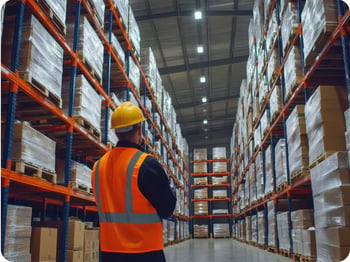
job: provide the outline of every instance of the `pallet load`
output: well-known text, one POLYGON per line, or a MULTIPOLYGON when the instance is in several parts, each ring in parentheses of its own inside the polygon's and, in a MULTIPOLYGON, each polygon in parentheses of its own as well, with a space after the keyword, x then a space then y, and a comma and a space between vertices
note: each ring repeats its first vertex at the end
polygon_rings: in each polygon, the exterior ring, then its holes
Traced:
POLYGON ((305 171, 307 174, 309 162, 308 155, 308 142, 306 132, 306 127, 304 109, 304 105, 297 105, 293 110, 289 116, 286 122, 288 145, 289 170, 291 179, 305 171))
POLYGON ((310 97, 305 106, 305 115, 306 129, 308 138, 309 150, 309 163, 311 168, 319 162, 336 151, 346 151, 345 142, 345 129, 344 112, 347 107, 347 93, 346 88, 333 86, 319 86, 312 96, 310 97))
POLYGON ((264 211, 259 211, 258 214, 258 244, 262 246, 264 246, 266 242, 266 227, 265 216, 264 211))
POLYGON ((31 246, 31 254, 32 262, 56 262, 57 242, 57 229, 48 227, 32 227, 31 246))
POLYGON ((174 243, 175 239, 176 232, 175 231, 175 222, 171 221, 168 221, 168 233, 167 238, 168 236, 168 241, 170 244, 174 243))
POLYGON ((279 244, 279 249, 283 251, 284 252, 289 252, 290 248, 291 248, 290 239, 290 233, 289 228, 290 228, 288 216, 289 214, 289 212, 281 212, 277 214, 277 229, 279 244))
POLYGON ((203 188, 201 189, 195 189, 194 192, 194 199, 207 199, 208 197, 208 188, 203 188))
POLYGON ((299 47, 293 46, 290 52, 289 53, 284 66, 285 89, 285 100, 287 101, 292 95, 295 89, 301 82, 303 78, 303 73, 301 59, 301 52, 299 47))
POLYGON ((227 157, 226 151, 226 147, 213 147, 212 150, 212 159, 215 160, 226 159, 227 157))
POLYGON ((286 54, 286 52, 296 34, 298 29, 299 23, 298 9, 296 3, 289 2, 288 4, 287 2, 286 8, 283 15, 281 26, 282 49, 284 54, 286 54))
POLYGON ((213 237, 216 238, 223 238, 230 237, 229 223, 214 223, 213 226, 213 237))
MULTIPOLYGON (((129 78, 131 82, 131 83, 135 89, 138 95, 139 93, 140 95, 140 84, 141 82, 140 77, 141 75, 140 70, 136 63, 135 63, 133 59, 129 59, 129 74, 130 72, 129 78)), ((136 103, 133 104, 137 104, 137 101, 136 103)))
POLYGON ((275 156, 276 182, 276 189, 277 191, 281 191, 285 188, 288 181, 287 178, 287 167, 286 152, 285 145, 286 147, 286 142, 284 138, 280 138, 275 147, 275 156))
POLYGON ((194 233, 194 237, 200 238, 204 237, 202 238, 207 238, 208 236, 208 225, 203 225, 195 224, 193 227, 194 233))
POLYGON ((95 18, 97 18, 98 22, 102 29, 103 27, 104 29, 104 21, 105 5, 104 0, 89 0, 87 1, 91 6, 92 10, 94 14, 95 18))
POLYGON ((274 177, 273 170, 272 153, 271 149, 272 151, 271 145, 269 145, 266 150, 265 153, 265 173, 266 177, 265 182, 265 195, 269 197, 272 193, 274 190, 274 177))
MULTIPOLYGON (((92 134, 99 139, 101 135, 100 123, 101 119, 101 99, 99 95, 86 79, 84 75, 78 75, 76 78, 76 82, 74 98, 73 107, 73 115, 75 119, 78 123, 89 131, 92 134)), ((63 99, 63 111, 68 113, 69 101, 69 94, 70 90, 69 85, 70 82, 68 78, 63 81, 62 97, 63 99)))
MULTIPOLYGON (((273 200, 271 200, 267 202, 267 207, 268 221, 268 246, 271 248, 275 248, 277 247, 276 242, 277 244, 276 237, 276 225, 275 206, 273 200)), ((284 224, 284 221, 283 222, 284 224)))
MULTIPOLYGON (((25 15, 23 23, 23 31, 21 41, 21 47, 18 70, 21 78, 30 84, 57 106, 61 108, 61 95, 63 64, 63 49, 58 43, 34 15, 30 16, 25 15)), ((14 31, 14 20, 8 21, 7 18, 4 22, 2 49, 2 63, 10 68, 11 62, 12 46, 14 31)))
POLYGON ((258 220, 257 222, 257 217, 256 215, 252 215, 251 218, 251 231, 252 237, 251 242, 252 240, 253 245, 256 245, 258 240, 258 230, 257 226, 258 220))
POLYGON ((276 85, 273 90, 270 97, 270 106, 271 124, 276 120, 282 110, 281 86, 277 85, 276 85))
POLYGON ((194 215, 202 216, 203 215, 208 215, 208 201, 197 201, 195 202, 194 203, 194 215))
POLYGON ((67 250, 67 261, 70 262, 83 261, 84 257, 84 242, 85 228, 85 224, 82 222, 76 219, 69 219, 68 224, 68 237, 67 250))
POLYGON ((147 47, 149 48, 142 48, 141 51, 141 66, 145 75, 148 79, 151 90, 155 93, 157 78, 157 64, 151 47, 147 47))
MULTIPOLYGON (((110 147, 115 147, 117 144, 119 140, 116 134, 114 129, 112 129, 110 123, 108 124, 107 135, 107 143, 109 146, 110 147)), ((106 132, 105 127, 105 119, 106 107, 102 102, 101 111, 101 120, 100 125, 102 137, 103 141, 104 141, 105 136, 106 132)), ((109 113, 108 115, 110 120, 113 113, 112 109, 108 108, 109 113)))
POLYGON ((86 228, 84 234, 84 262, 98 262, 99 260, 100 236, 99 238, 100 232, 99 228, 86 228))
POLYGON ((66 31, 65 27, 66 23, 66 18, 67 0, 38 0, 38 4, 42 7, 43 11, 50 17, 53 22, 64 35, 66 31))
POLYGON ((264 196, 264 175, 263 158, 263 154, 260 150, 257 154, 255 161, 256 173, 256 186, 257 198, 258 200, 263 198, 264 196))
POLYGON ((56 154, 56 142, 46 136, 30 126, 28 122, 22 122, 16 121, 14 127, 14 131, 12 155, 12 167, 16 172, 25 174, 44 179, 52 183, 56 184, 55 158, 56 154))
MULTIPOLYGON (((97 79, 99 83, 102 83, 104 55, 104 47, 99 37, 90 23, 87 17, 83 15, 80 17, 79 32, 79 36, 77 49, 78 55, 80 60, 84 62, 91 74, 97 79)), ((73 47, 74 34, 74 30, 75 26, 74 16, 67 18, 67 34, 66 39, 69 45, 73 47)))
POLYGON ((31 223, 32 217, 32 208, 30 207, 12 205, 8 205, 7 209, 6 230, 4 250, 4 257, 10 261, 17 262, 30 262, 31 260, 30 245, 32 229, 31 223))
POLYGON ((113 2, 118 14, 119 14, 120 21, 124 27, 124 28, 127 33, 128 29, 128 23, 129 9, 128 11, 129 4, 129 0, 113 0, 113 2))
POLYGON ((314 206, 314 214, 316 233, 317 257, 317 261, 342 261, 348 256, 350 249, 349 235, 350 223, 350 179, 348 161, 348 156, 347 152, 336 152, 310 170, 311 176, 311 182, 314 206))
POLYGON ((137 57, 140 57, 141 45, 141 36, 139 27, 135 18, 134 13, 130 5, 129 4, 128 11, 128 36, 130 40, 132 46, 135 52, 137 57))

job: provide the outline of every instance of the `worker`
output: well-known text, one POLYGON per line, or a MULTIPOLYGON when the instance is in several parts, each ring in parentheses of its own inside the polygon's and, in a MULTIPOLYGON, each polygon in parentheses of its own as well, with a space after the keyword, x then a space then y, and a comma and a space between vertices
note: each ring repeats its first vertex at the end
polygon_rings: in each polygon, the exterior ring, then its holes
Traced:
POLYGON ((114 111, 111 117, 111 128, 115 129, 119 141, 116 147, 108 152, 94 165, 92 173, 92 186, 97 205, 100 225, 100 244, 102 261, 133 262, 165 262, 163 243, 163 235, 162 218, 168 218, 173 213, 176 203, 176 195, 170 185, 168 177, 161 164, 149 154, 143 152, 142 143, 142 124, 145 119, 140 108, 129 102, 124 102, 114 111))

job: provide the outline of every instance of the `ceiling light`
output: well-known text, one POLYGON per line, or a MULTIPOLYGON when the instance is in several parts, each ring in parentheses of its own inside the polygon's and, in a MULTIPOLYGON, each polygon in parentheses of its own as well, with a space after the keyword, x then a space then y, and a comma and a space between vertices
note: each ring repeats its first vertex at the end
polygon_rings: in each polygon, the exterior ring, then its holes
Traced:
POLYGON ((197 53, 203 53, 204 51, 204 49, 202 45, 198 45, 200 46, 197 46, 197 53))
POLYGON ((205 139, 208 139, 208 136, 205 136, 205 139))
POLYGON ((206 77, 205 76, 201 76, 200 79, 200 83, 205 83, 206 81, 206 77))
POLYGON ((207 98, 206 97, 202 97, 202 102, 205 103, 207 102, 207 98))
POLYGON ((208 123, 207 119, 204 119, 203 121, 203 125, 204 123, 205 125, 208 123))
POLYGON ((200 11, 195 11, 194 14, 195 20, 199 20, 202 19, 202 12, 200 11))
POLYGON ((207 109, 203 109, 204 114, 206 111, 207 113, 207 109))

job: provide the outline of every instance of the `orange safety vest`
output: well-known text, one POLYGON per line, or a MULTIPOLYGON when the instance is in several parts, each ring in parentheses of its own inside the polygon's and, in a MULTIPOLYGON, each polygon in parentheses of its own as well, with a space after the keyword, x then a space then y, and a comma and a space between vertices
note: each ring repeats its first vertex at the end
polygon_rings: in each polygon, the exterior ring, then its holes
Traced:
POLYGON ((92 184, 97 205, 100 225, 100 241, 101 251, 108 252, 133 253, 141 253, 160 250, 163 250, 163 230, 161 220, 156 210, 149 201, 141 192, 138 186, 138 181, 139 169, 148 154, 142 152, 135 148, 131 148, 117 147, 104 155, 99 161, 95 163, 92 174, 92 184))

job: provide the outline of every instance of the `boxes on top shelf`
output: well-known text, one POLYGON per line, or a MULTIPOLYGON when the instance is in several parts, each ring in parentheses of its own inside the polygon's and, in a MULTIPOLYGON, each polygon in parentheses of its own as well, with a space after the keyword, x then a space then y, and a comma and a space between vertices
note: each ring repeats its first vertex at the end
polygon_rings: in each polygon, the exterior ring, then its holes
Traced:
POLYGON ((139 27, 135 18, 134 13, 130 5, 129 4, 128 11, 128 35, 132 46, 135 52, 137 57, 140 57, 141 52, 141 36, 139 27))
POLYGON ((113 0, 115 8, 118 13, 122 24, 125 28, 124 28, 127 33, 128 31, 128 26, 129 6, 129 0, 113 0))
MULTIPOLYGON (((78 123, 92 132, 92 134, 99 138, 101 133, 100 125, 101 117, 101 98, 85 77, 84 75, 76 75, 76 82, 74 98, 73 107, 73 115, 78 123)), ((69 100, 70 79, 64 79, 63 82, 62 92, 63 104, 63 111, 68 114, 69 100)))
POLYGON ((309 162, 312 166, 316 160, 325 157, 335 151, 346 151, 345 142, 345 138, 344 134, 345 130, 344 112, 348 105, 346 88, 338 86, 319 86, 312 96, 310 97, 305 106, 305 112, 306 128, 309 146, 309 162))
POLYGON ((227 157, 226 151, 226 147, 213 147, 212 150, 212 159, 226 159, 227 157))
MULTIPOLYGON (((54 102, 56 106, 61 107, 61 93, 63 66, 63 49, 58 43, 34 15, 29 16, 25 15, 23 23, 23 31, 21 41, 21 49, 18 70, 21 78, 25 81, 29 83, 47 97, 54 97, 54 102)), ((14 36, 14 17, 8 18, 7 16, 4 21, 2 40, 2 63, 10 68, 11 63, 12 47, 14 36)))
MULTIPOLYGON (((87 16, 83 15, 80 17, 78 46, 77 48, 79 59, 83 61, 87 65, 90 72, 101 84, 102 82, 103 73, 104 51, 104 47, 99 37, 90 23, 87 16)), ((73 45, 74 35, 74 31, 75 25, 74 16, 67 18, 67 34, 66 39, 68 43, 72 48, 73 45)))
POLYGON ((286 8, 285 12, 282 18, 281 30, 282 46, 284 54, 285 54, 293 39, 297 32, 299 24, 299 21, 298 8, 296 3, 289 2, 286 7, 286 8))

